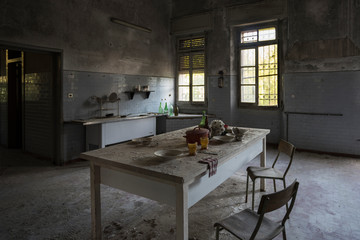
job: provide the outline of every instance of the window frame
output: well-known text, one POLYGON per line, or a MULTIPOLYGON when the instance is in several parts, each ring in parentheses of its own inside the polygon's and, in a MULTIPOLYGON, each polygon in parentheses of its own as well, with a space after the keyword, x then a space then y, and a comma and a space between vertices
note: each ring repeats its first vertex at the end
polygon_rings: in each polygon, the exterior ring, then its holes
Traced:
POLYGON ((280 94, 281 88, 280 90, 281 83, 280 85, 281 75, 280 77, 281 69, 281 57, 279 26, 278 22, 270 22, 263 24, 251 24, 244 26, 236 28, 236 51, 238 82, 239 86, 238 87, 238 101, 239 107, 243 108, 247 108, 265 110, 279 109, 281 106, 280 94), (259 76, 258 69, 259 71, 258 54, 258 47, 272 45, 277 43, 277 102, 277 106, 259 106, 259 76), (241 50, 245 49, 255 49, 255 102, 253 103, 241 102, 241 89, 242 85, 241 80, 241 50), (276 30, 275 39, 271 40, 253 42, 245 43, 241 43, 241 32, 255 30, 260 31, 258 29, 269 28, 273 26, 276 30))
POLYGON ((196 112, 204 110, 207 106, 208 100, 207 102, 208 97, 207 88, 208 90, 207 81, 207 56, 206 52, 207 42, 207 38, 205 34, 195 34, 183 36, 176 38, 176 69, 175 73, 176 73, 175 95, 175 99, 176 103, 182 111, 191 112, 196 112), (192 97, 193 91, 193 81, 192 76, 193 72, 200 69, 193 69, 192 60, 192 56, 197 53, 204 53, 204 69, 203 67, 204 75, 204 102, 193 101, 192 97), (189 101, 180 101, 178 92, 179 88, 179 73, 182 71, 179 69, 180 63, 180 57, 188 54, 190 56, 189 63, 190 63, 189 70, 189 76, 190 80, 189 87, 189 101), (189 39, 193 39, 195 38, 204 38, 204 44, 205 42, 204 48, 198 49, 190 49, 180 50, 179 45, 180 41, 189 39))

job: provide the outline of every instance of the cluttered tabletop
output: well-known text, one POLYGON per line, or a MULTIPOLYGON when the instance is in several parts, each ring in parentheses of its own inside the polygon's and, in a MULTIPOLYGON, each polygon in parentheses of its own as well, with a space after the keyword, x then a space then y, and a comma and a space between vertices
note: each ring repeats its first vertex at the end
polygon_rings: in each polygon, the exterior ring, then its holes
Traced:
POLYGON ((81 154, 81 158, 92 161, 99 165, 107 165, 117 168, 131 171, 176 182, 185 182, 199 175, 206 174, 208 167, 204 164, 199 163, 205 159, 218 159, 218 165, 223 164, 228 159, 242 151, 250 144, 266 136, 270 130, 262 129, 232 127, 228 126, 226 130, 221 133, 214 136, 207 135, 208 142, 202 145, 199 140, 205 133, 204 128, 196 127, 190 127, 150 137, 134 139, 131 141, 87 152, 81 154), (193 146, 196 139, 198 140, 195 145, 195 152, 189 147, 193 146))

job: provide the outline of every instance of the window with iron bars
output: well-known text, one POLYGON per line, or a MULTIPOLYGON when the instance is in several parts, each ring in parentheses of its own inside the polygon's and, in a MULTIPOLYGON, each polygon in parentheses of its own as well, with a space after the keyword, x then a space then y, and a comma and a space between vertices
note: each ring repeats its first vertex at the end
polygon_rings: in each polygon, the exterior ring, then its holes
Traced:
POLYGON ((279 74, 278 61, 278 44, 277 29, 274 25, 269 27, 256 27, 238 31, 239 35, 239 49, 238 53, 239 61, 240 91, 240 105, 247 105, 259 107, 278 107, 278 78, 279 74))

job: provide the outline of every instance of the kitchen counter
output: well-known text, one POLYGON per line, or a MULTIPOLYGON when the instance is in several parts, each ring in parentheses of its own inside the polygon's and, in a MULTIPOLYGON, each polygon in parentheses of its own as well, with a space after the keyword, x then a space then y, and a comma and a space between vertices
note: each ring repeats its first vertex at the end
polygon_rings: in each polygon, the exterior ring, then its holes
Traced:
POLYGON ((162 115, 160 114, 149 113, 147 114, 139 114, 129 115, 125 117, 118 116, 106 117, 99 118, 83 119, 74 120, 71 122, 78 123, 79 123, 85 126, 88 125, 100 124, 107 123, 122 121, 126 121, 140 119, 151 118, 156 117, 162 115))
MULTIPOLYGON (((186 114, 182 113, 177 116, 169 116, 165 114, 157 113, 140 113, 142 114, 137 114, 129 115, 124 117, 118 116, 96 118, 84 119, 80 119, 74 120, 71 122, 81 124, 85 126, 86 125, 100 124, 105 123, 121 121, 126 121, 131 120, 148 118, 155 117, 159 117, 163 116, 167 118, 168 119, 188 119, 201 118, 203 114, 186 114)), ((215 115, 211 115, 211 114, 207 116, 211 118, 215 117, 215 115)))
POLYGON ((87 151, 100 148, 103 148, 109 145, 131 140, 131 139, 136 138, 155 135, 156 133, 156 126, 157 114, 139 114, 137 115, 130 115, 122 118, 118 116, 115 117, 99 118, 84 120, 76 120, 84 126, 85 126, 86 136, 86 149, 87 151))

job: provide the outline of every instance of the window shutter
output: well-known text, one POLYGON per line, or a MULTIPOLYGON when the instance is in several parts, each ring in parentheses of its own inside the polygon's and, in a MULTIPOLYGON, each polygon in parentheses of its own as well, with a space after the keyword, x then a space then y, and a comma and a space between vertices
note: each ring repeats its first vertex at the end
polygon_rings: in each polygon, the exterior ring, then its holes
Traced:
POLYGON ((179 69, 180 71, 185 70, 189 70, 190 68, 190 55, 183 55, 179 57, 179 69))
POLYGON ((192 55, 192 65, 193 69, 204 69, 205 65, 205 58, 204 53, 201 53, 197 54, 199 53, 192 55))
POLYGON ((179 50, 184 50, 191 49, 191 39, 183 39, 185 40, 180 40, 179 43, 179 50))
POLYGON ((196 37, 198 38, 186 39, 179 40, 179 44, 178 49, 183 51, 190 50, 200 50, 205 48, 205 38, 203 37, 196 37))
POLYGON ((203 37, 199 38, 196 38, 192 39, 192 49, 203 49, 205 46, 205 38, 203 37))

